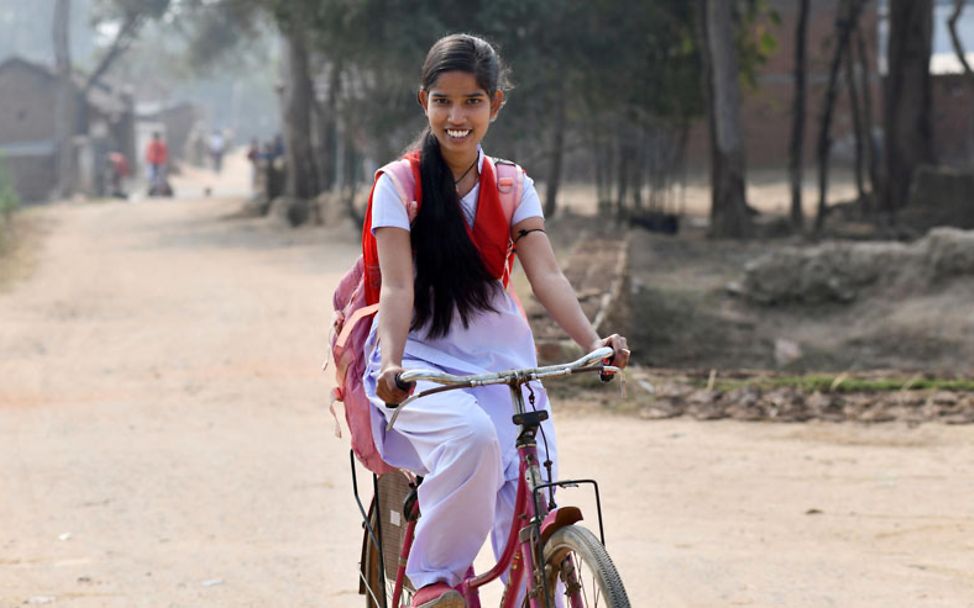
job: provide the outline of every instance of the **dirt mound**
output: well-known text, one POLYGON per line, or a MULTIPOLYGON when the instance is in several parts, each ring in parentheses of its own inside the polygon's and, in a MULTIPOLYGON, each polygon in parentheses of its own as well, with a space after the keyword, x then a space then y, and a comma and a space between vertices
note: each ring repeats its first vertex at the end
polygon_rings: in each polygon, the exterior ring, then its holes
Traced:
POLYGON ((740 293, 753 302, 765 305, 793 303, 815 304, 854 301, 864 292, 873 288, 894 285, 910 290, 918 289, 962 275, 974 274, 974 232, 950 228, 933 229, 926 237, 911 244, 892 242, 831 242, 809 248, 784 248, 764 255, 746 264, 743 283, 732 286, 732 290, 740 293))

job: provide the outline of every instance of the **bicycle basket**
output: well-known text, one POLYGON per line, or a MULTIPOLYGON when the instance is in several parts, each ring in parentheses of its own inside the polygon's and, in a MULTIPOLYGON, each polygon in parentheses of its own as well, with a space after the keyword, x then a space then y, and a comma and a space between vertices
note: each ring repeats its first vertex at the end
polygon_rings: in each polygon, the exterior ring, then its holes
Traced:
MULTIPOLYGON (((378 477, 378 497, 382 551, 386 576, 389 580, 395 580, 402 546, 407 524, 406 515, 403 511, 403 505, 412 490, 405 475, 398 471, 394 471, 378 477)), ((414 589, 411 583, 406 577, 404 584, 409 589, 414 589)))

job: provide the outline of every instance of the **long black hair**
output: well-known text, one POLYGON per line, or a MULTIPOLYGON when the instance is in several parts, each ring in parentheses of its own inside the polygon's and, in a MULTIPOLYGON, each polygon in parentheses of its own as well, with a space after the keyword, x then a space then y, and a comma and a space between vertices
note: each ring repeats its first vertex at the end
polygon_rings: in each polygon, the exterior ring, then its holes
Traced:
MULTIPOLYGON (((496 278, 490 275, 468 233, 452 173, 442 157, 438 141, 427 126, 413 147, 420 149, 420 164, 422 199, 419 212, 411 225, 411 242, 416 270, 414 285, 414 315, 411 329, 418 329, 429 323, 428 337, 442 337, 448 334, 456 310, 465 328, 476 311, 495 311, 490 300, 498 286, 496 278)), ((499 56, 489 43, 478 37, 466 34, 454 34, 440 39, 429 50, 422 69, 421 90, 429 91, 443 72, 460 71, 473 74, 479 86, 492 98, 497 90, 507 88, 506 71, 499 56)))

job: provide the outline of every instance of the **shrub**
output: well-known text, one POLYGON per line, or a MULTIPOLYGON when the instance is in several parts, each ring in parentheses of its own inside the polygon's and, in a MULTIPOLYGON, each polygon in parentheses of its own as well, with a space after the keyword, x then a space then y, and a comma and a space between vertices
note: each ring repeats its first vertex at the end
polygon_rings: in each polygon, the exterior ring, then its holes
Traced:
POLYGON ((3 243, 5 233, 10 214, 19 206, 20 202, 19 198, 14 188, 2 154, 0 154, 0 244, 3 243))

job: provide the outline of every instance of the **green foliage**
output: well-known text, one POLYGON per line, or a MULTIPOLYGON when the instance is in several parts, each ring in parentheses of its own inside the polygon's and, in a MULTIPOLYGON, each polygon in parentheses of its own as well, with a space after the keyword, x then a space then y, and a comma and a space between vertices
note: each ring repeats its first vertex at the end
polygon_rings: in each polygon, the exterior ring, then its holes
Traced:
MULTIPOLYGON (((567 138, 575 146, 584 141, 595 159, 616 146, 661 133, 668 142, 705 114, 698 3, 681 0, 471 0, 462 4, 446 0, 173 0, 175 19, 190 40, 189 64, 198 68, 235 54, 261 24, 270 24, 284 36, 302 36, 311 51, 319 101, 332 95, 346 137, 361 152, 380 164, 398 153, 419 133, 424 123, 416 102, 421 66, 429 45, 445 34, 466 31, 490 39, 512 69, 514 85, 501 119, 490 129, 490 151, 535 166, 549 154, 558 107, 565 106, 567 138)), ((735 0, 742 79, 754 83, 757 69, 777 48, 768 26, 779 19, 766 0, 735 0)))
POLYGON ((770 5, 769 0, 738 0, 735 13, 738 26, 736 30, 740 69, 743 82, 752 88, 757 88, 757 72, 778 49, 777 41, 770 31, 770 26, 778 26, 781 22, 779 14, 770 5))
POLYGON ((19 198, 14 188, 12 180, 7 169, 4 157, 0 153, 0 243, 2 243, 5 226, 11 213, 19 206, 20 202, 19 198))

